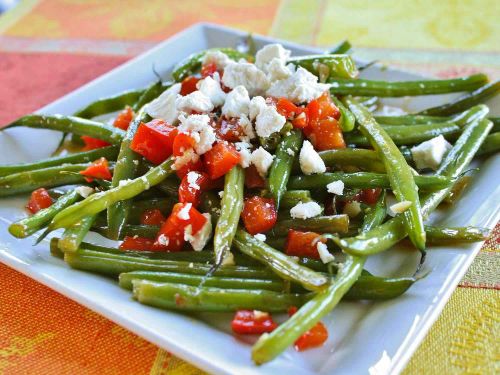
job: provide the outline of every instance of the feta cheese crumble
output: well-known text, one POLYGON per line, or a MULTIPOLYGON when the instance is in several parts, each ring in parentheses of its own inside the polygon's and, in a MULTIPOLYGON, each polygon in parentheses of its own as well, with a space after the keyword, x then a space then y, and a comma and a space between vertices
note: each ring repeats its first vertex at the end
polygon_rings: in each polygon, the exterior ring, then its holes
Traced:
POLYGON ((318 83, 318 78, 314 75, 302 67, 298 67, 296 71, 286 79, 279 80, 274 82, 267 91, 267 95, 274 97, 283 97, 288 99, 297 104, 308 102, 320 96, 324 92, 328 90, 329 86, 330 85, 318 83))
POLYGON ((257 135, 264 138, 268 137, 272 134, 281 130, 286 122, 286 118, 278 113, 275 107, 266 105, 266 107, 262 107, 259 113, 256 118, 255 127, 257 135))
POLYGON ((401 201, 397 203, 393 204, 389 207, 389 209, 394 215, 396 214, 400 214, 404 212, 409 209, 412 205, 413 204, 411 201, 405 200, 407 201, 401 201))
POLYGON ((207 77, 199 81, 196 86, 198 90, 209 98, 214 107, 218 107, 224 104, 226 96, 226 93, 221 89, 219 74, 215 73, 212 77, 207 77))
POLYGON ((190 216, 190 214, 189 214, 192 207, 192 203, 188 203, 178 212, 177 217, 182 220, 189 220, 190 216))
POLYGON ((343 213, 348 215, 348 216, 352 218, 355 217, 361 213, 361 206, 359 202, 357 201, 352 201, 347 203, 346 203, 345 207, 344 205, 343 213))
POLYGON ((190 171, 189 173, 188 171, 187 178, 188 186, 193 189, 196 190, 200 190, 200 187, 197 182, 199 177, 201 176, 200 173, 199 173, 195 171, 190 171))
POLYGON ((164 246, 168 246, 169 242, 169 238, 166 235, 162 234, 158 237, 157 241, 160 245, 164 246))
POLYGON ((240 165, 244 168, 248 168, 250 165, 252 161, 251 157, 251 151, 252 146, 250 143, 244 142, 237 142, 234 144, 240 155, 240 165))
POLYGON ((181 123, 178 127, 179 132, 184 132, 190 134, 197 141, 194 147, 197 154, 202 155, 211 149, 216 137, 214 130, 210 125, 210 117, 207 115, 198 115, 198 114, 186 116, 182 115, 178 116, 181 123))
POLYGON ((337 195, 343 195, 344 185, 343 181, 339 180, 338 181, 334 181, 326 185, 327 189, 328 192, 337 195))
POLYGON ((251 99, 249 107, 249 116, 250 120, 255 120, 261 111, 267 107, 266 100, 264 97, 260 96, 256 96, 251 99))
POLYGON ((231 62, 226 66, 223 74, 222 81, 225 86, 233 89, 240 85, 245 87, 251 96, 261 95, 261 94, 265 93, 269 86, 269 81, 264 72, 259 69, 258 67, 253 64, 245 62, 231 62))
POLYGON ((324 264, 329 263, 335 260, 334 256, 328 251, 328 249, 327 245, 323 243, 318 241, 316 247, 321 260, 324 264))
POLYGON ((255 65, 264 72, 267 73, 267 77, 270 82, 277 80, 285 79, 293 73, 286 67, 286 62, 291 55, 291 51, 287 50, 280 44, 268 44, 256 53, 256 60, 255 65))
POLYGON ((447 142, 443 135, 438 136, 411 148, 411 153, 416 165, 417 169, 424 169, 429 168, 435 170, 437 170, 443 159, 448 152, 452 148, 451 144, 447 142))
POLYGON ((195 91, 185 96, 178 96, 175 101, 175 104, 178 111, 187 112, 187 113, 196 112, 207 113, 213 111, 214 107, 209 97, 200 91, 195 91))
POLYGON ((259 148, 253 151, 251 155, 251 162, 256 168, 258 172, 262 177, 266 176, 269 169, 273 162, 274 156, 267 151, 263 147, 259 147, 259 148))
POLYGON ((90 187, 86 186, 78 186, 75 190, 82 198, 86 198, 94 192, 94 189, 90 187))
POLYGON ((244 86, 240 85, 235 87, 232 91, 227 94, 225 102, 222 108, 222 114, 228 117, 234 117, 239 118, 243 115, 248 115, 249 111, 250 100, 248 91, 244 86))
POLYGON ((203 58, 202 63, 202 64, 206 64, 213 63, 216 65, 218 70, 223 70, 226 66, 228 64, 233 61, 226 55, 226 54, 220 51, 216 50, 208 50, 203 58))
POLYGON ((326 167, 323 161, 319 155, 315 150, 312 144, 306 139, 303 143, 299 156, 299 161, 300 167, 303 173, 309 175, 316 173, 322 173, 326 171, 326 167))
POLYGON ((246 115, 242 114, 238 120, 238 124, 241 128, 244 134, 240 137, 240 140, 243 141, 247 142, 255 138, 256 136, 253 127, 252 123, 246 115))
POLYGON ((322 213, 322 208, 318 203, 314 202, 309 202, 303 203, 301 202, 296 205, 290 209, 290 214, 292 218, 306 219, 318 216, 322 213))
POLYGON ((267 238, 266 235, 261 233, 258 233, 254 235, 254 238, 258 239, 260 241, 265 242, 267 238))
POLYGON ((207 219, 205 223, 201 229, 194 235, 192 235, 192 227, 193 226, 189 225, 185 228, 184 239, 189 242, 195 251, 201 251, 206 245, 210 238, 212 233, 212 229, 211 216, 209 213, 204 213, 203 216, 207 219))
POLYGON ((176 83, 168 89, 162 93, 159 97, 155 99, 146 106, 145 111, 154 119, 163 119, 168 123, 174 125, 177 121, 179 113, 176 106, 176 98, 180 93, 181 87, 181 83, 176 83))

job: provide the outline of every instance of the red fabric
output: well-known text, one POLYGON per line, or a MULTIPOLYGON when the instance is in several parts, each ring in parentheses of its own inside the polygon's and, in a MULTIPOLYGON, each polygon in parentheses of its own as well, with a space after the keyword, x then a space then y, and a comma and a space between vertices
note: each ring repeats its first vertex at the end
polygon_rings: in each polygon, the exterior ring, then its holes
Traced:
POLYGON ((83 55, 75 55, 63 53, 18 53, 0 52, 0 127, 55 100, 119 65, 129 58, 121 56, 83 55))

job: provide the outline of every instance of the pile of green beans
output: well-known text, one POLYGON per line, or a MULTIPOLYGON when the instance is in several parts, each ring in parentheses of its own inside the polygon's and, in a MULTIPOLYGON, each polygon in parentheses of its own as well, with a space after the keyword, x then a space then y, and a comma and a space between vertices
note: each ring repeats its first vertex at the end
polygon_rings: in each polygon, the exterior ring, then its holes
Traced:
MULTIPOLYGON (((369 66, 357 67, 353 58, 347 53, 352 47, 345 40, 326 54, 289 57, 285 63, 305 69, 327 84, 332 101, 338 109, 337 120, 347 147, 317 152, 327 170, 323 173, 304 174, 301 169, 300 152, 305 138, 315 144, 315 136, 293 127, 292 116, 280 132, 275 132, 268 138, 256 138, 252 143, 272 152, 273 159, 261 186, 249 189, 245 184, 246 169, 236 164, 223 178, 202 191, 198 211, 210 214, 212 228, 210 240, 202 251, 194 251, 188 240, 180 252, 158 251, 157 242, 152 248, 123 250, 115 246, 104 246, 85 241, 90 230, 114 241, 137 236, 150 245, 157 238, 161 225, 143 224, 146 211, 158 209, 167 218, 179 199, 180 177, 175 175, 174 156, 155 166, 130 148, 140 123, 151 121, 146 107, 173 84, 159 79, 144 87, 97 99, 70 116, 42 114, 26 115, 2 128, 0 133, 18 127, 53 130, 72 135, 71 142, 78 146, 81 135, 99 139, 110 145, 97 149, 67 153, 28 163, 0 165, 0 198, 28 193, 40 188, 51 188, 52 205, 10 224, 8 230, 16 238, 25 238, 40 232, 38 242, 53 230, 62 229, 62 234, 50 240, 50 252, 72 268, 113 278, 140 303, 165 309, 186 312, 233 312, 243 309, 282 313, 294 305, 299 310, 270 333, 260 337, 252 348, 252 360, 262 365, 279 355, 335 308, 341 300, 384 300, 400 296, 418 281, 418 277, 378 277, 364 268, 369 256, 383 252, 402 241, 423 253, 437 246, 485 241, 490 233, 487 228, 435 226, 425 222, 441 202, 457 204, 461 193, 474 177, 466 170, 475 156, 486 157, 500 151, 500 117, 488 117, 489 108, 483 103, 500 93, 500 81, 489 82, 485 74, 443 80, 377 81, 359 78, 360 71, 369 66), (462 93, 449 103, 398 116, 385 116, 372 114, 384 101, 380 98, 445 94, 462 93), (253 196, 274 200, 276 219, 273 228, 258 236, 240 219, 247 198, 253 196), (453 144, 434 173, 419 174, 414 168, 412 147, 441 135, 453 144), (291 231, 313 232, 314 240, 324 242, 316 258, 289 256, 291 231), (113 173, 111 181, 85 179, 81 172, 98 158, 107 158, 113 173), (100 120, 99 116, 110 115, 130 107, 135 115, 126 132, 100 120), (322 210, 320 214, 295 218, 290 211, 295 206, 306 203, 322 210), (381 194, 370 203, 362 201, 354 214, 345 208, 366 194, 366 189, 377 189, 381 194), (392 218, 387 207, 390 194, 407 206, 392 218), (334 182, 343 186, 343 192, 335 195, 327 191, 334 182)), ((173 83, 193 75, 199 77, 207 51, 196 53, 179 62, 172 72, 173 83)), ((248 53, 229 48, 217 48, 210 51, 224 53, 232 61, 256 61, 250 39, 248 53)))

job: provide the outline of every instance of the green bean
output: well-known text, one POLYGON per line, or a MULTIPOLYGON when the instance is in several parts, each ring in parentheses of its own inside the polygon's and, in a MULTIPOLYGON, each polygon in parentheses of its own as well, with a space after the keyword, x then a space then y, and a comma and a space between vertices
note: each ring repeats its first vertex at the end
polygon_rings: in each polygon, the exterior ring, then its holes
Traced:
POLYGON ((349 41, 347 40, 343 40, 343 41, 329 51, 330 54, 344 54, 348 52, 352 47, 349 41))
POLYGON ((500 132, 500 117, 489 117, 489 120, 493 122, 493 130, 492 128, 491 133, 493 133, 500 132))
POLYGON ((287 185, 291 172, 293 162, 301 147, 302 143, 302 132, 299 130, 292 130, 289 135, 284 137, 279 144, 276 151, 274 159, 269 171, 268 180, 268 186, 272 196, 273 196, 275 202, 276 208, 279 208, 281 200, 287 189, 287 185))
POLYGON ((63 164, 92 162, 104 156, 108 160, 114 160, 118 154, 118 148, 115 146, 109 146, 93 150, 75 153, 62 156, 58 156, 30 163, 15 164, 9 165, 0 165, 0 177, 16 173, 57 166, 63 164))
POLYGON ((371 229, 382 223, 387 215, 387 211, 385 202, 386 200, 386 192, 387 191, 383 190, 378 199, 376 203, 365 210, 364 218, 363 219, 363 223, 361 227, 361 233, 367 232, 371 229))
MULTIPOLYGON (((373 276, 363 275, 358 277, 358 278, 352 286, 344 296, 345 300, 388 300, 402 295, 415 283, 416 279, 411 277, 393 278, 384 278, 373 276)), ((349 281, 353 280, 349 277, 347 277, 349 281)), ((340 282, 344 282, 345 279, 341 279, 340 282)))
MULTIPOLYGON (((127 236, 131 237, 135 236, 152 239, 156 238, 157 235, 160 228, 159 226, 149 225, 141 225, 125 224, 121 229, 120 233, 117 240, 121 240, 127 236)), ((109 228, 105 225, 100 225, 96 223, 92 228, 92 229, 103 236, 107 236, 109 232, 109 228)))
POLYGON ((63 164, 63 165, 29 171, 14 173, 7 176, 0 177, 0 197, 23 193, 30 192, 41 187, 47 188, 72 184, 85 183, 84 176, 78 173, 88 167, 88 164, 63 164))
POLYGON ((46 129, 57 130, 65 132, 97 138, 112 144, 119 144, 125 135, 124 131, 116 127, 98 122, 72 116, 54 115, 47 115, 32 114, 23 117, 6 126, 1 130, 14 127, 22 126, 40 129, 46 129))
POLYGON ((204 58, 207 52, 214 51, 219 51, 227 55, 231 59, 236 61, 242 58, 246 60, 252 59, 252 56, 240 52, 234 49, 230 48, 213 48, 192 54, 186 58, 180 61, 173 69, 172 76, 177 83, 181 81, 188 76, 193 74, 200 70, 204 58))
POLYGON ((231 245, 237 229, 241 212, 243 207, 243 199, 245 172, 240 166, 235 166, 225 175, 224 194, 221 203, 221 210, 215 230, 214 239, 215 263, 218 267, 230 251, 231 245))
MULTIPOLYGON (((442 162, 437 174, 448 177, 455 178, 464 172, 485 138, 492 125, 490 121, 476 119, 467 126, 453 147, 442 162)), ((403 217, 396 216, 385 223, 375 228, 366 233, 350 238, 339 239, 335 241, 345 252, 355 255, 369 255, 378 253, 386 250, 402 239, 407 235, 403 221, 403 217)), ((428 216, 448 194, 451 190, 451 186, 427 195, 422 199, 422 213, 424 217, 428 216)))
POLYGON ((489 134, 485 139, 481 147, 477 153, 478 156, 481 156, 490 154, 495 153, 500 151, 500 132, 496 132, 496 133, 489 134))
POLYGON ((470 76, 460 78, 441 80, 428 80, 406 81, 395 82, 379 81, 374 81, 359 79, 354 80, 342 79, 331 79, 328 81, 331 85, 330 92, 336 95, 352 95, 363 96, 394 97, 427 95, 444 94, 449 93, 475 90, 488 82, 487 76, 483 74, 475 74, 470 76))
POLYGON ((425 226, 426 233, 431 244, 448 244, 452 243, 475 242, 485 241, 488 237, 490 233, 490 230, 486 228, 476 227, 445 227, 425 226))
POLYGON ((221 201, 219 197, 215 192, 211 191, 206 191, 202 193, 201 198, 200 206, 199 207, 201 212, 206 212, 210 214, 212 220, 212 224, 215 228, 221 211, 221 201))
POLYGON ((319 77, 320 82, 325 82, 330 79, 340 78, 347 79, 351 79, 356 78, 359 73, 351 56, 343 54, 335 55, 327 54, 325 55, 309 55, 290 58, 287 62, 305 69, 319 77))
MULTIPOLYGON (((420 143, 440 135, 447 137, 457 136, 461 130, 460 126, 451 122, 446 122, 444 123, 438 123, 423 125, 415 125, 411 126, 403 125, 397 125, 383 126, 384 130, 396 145, 410 145, 420 143)), ((346 143, 358 146, 370 146, 369 140, 361 134, 349 133, 344 135, 346 143)))
POLYGON ((161 283, 144 280, 133 280, 133 296, 141 303, 170 310, 226 312, 246 309, 265 310, 271 312, 278 312, 285 311, 291 306, 299 306, 303 304, 304 300, 304 296, 299 294, 288 294, 266 290, 232 289, 221 289, 209 287, 192 286, 172 283, 161 283))
POLYGON ((281 209, 289 209, 300 203, 304 203, 312 201, 311 195, 308 190, 287 190, 281 200, 281 209))
POLYGON ((178 202, 177 198, 169 197, 165 198, 156 198, 137 201, 132 202, 128 219, 129 224, 139 224, 140 222, 141 216, 145 211, 155 209, 159 209, 163 215, 168 216, 173 208, 174 204, 178 202))
POLYGON ((180 183, 179 178, 178 180, 177 176, 174 175, 167 178, 157 185, 157 188, 164 193, 168 195, 173 197, 177 197, 178 195, 178 191, 180 183))
POLYGON ((427 124, 440 123, 445 122, 451 120, 447 117, 433 116, 421 115, 417 115, 407 114, 409 115, 395 116, 374 116, 375 120, 380 124, 387 125, 422 125, 427 124))
POLYGON ((333 96, 331 97, 337 108, 339 109, 340 115, 339 123, 341 128, 343 132, 349 132, 353 130, 355 126, 355 118, 353 114, 349 111, 337 97, 333 96))
POLYGON ((144 90, 133 90, 125 91, 116 95, 99 99, 91 103, 85 107, 76 112, 73 116, 87 119, 91 119, 98 116, 121 110, 127 106, 132 106, 139 98, 143 94, 144 90))
POLYGON ((488 83, 478 88, 474 91, 466 94, 448 103, 427 109, 418 113, 420 114, 425 115, 437 115, 442 116, 451 115, 463 111, 472 107, 473 106, 483 103, 488 99, 497 95, 500 91, 500 81, 498 81, 488 83))
POLYGON ((119 283, 122 288, 132 290, 132 284, 133 280, 146 280, 163 283, 163 282, 196 286, 202 285, 206 287, 215 287, 225 289, 259 289, 279 292, 284 290, 284 283, 279 280, 254 279, 213 276, 209 277, 198 275, 184 274, 168 272, 135 271, 137 272, 122 273, 119 277, 119 283))
MULTIPOLYGON (((326 185, 334 181, 342 181, 346 187, 363 189, 368 188, 391 188, 390 179, 389 174, 384 174, 365 172, 346 173, 342 172, 333 172, 314 175, 291 176, 288 186, 289 189, 315 189, 326 188, 326 185)), ((420 190, 424 190, 431 191, 441 189, 451 185, 454 180, 444 176, 429 175, 413 176, 416 183, 420 190)))
MULTIPOLYGON (((203 263, 198 263, 186 261, 175 261, 156 259, 148 259, 131 256, 101 253, 102 252, 79 249, 77 252, 68 252, 64 254, 64 260, 73 268, 114 277, 122 273, 136 271, 146 271, 169 272, 188 274, 205 275, 212 270, 212 265, 203 263)), ((264 268, 260 268, 247 266, 238 266, 224 265, 214 271, 214 276, 222 276, 242 278, 265 279, 274 279, 276 278, 272 272, 264 268)))
POLYGON ((349 229, 349 217, 343 213, 339 215, 322 216, 306 219, 279 219, 271 232, 274 236, 286 236, 289 229, 311 231, 321 233, 346 233, 349 229))
POLYGON ((121 185, 112 189, 94 194, 79 202, 65 209, 57 214, 49 226, 50 230, 69 226, 76 223, 86 216, 96 214, 104 210, 114 203, 121 200, 131 199, 142 192, 159 183, 172 173, 171 167, 173 163, 171 158, 161 164, 153 168, 144 175, 133 180, 123 181, 121 185))
POLYGON ((65 229, 65 230, 62 236, 59 240, 58 245, 63 252, 73 252, 77 251, 84 238, 88 233, 93 223, 96 218, 96 215, 90 215, 84 217, 78 222, 65 229))
POLYGON ((54 216, 61 210, 77 201, 81 196, 74 190, 73 190, 63 195, 49 207, 41 210, 31 216, 18 221, 9 225, 8 230, 14 236, 18 238, 25 238, 46 226, 54 216))
POLYGON ((234 243, 241 252, 261 262, 272 270, 283 279, 293 281, 300 284, 307 290, 317 291, 325 287, 328 282, 327 277, 298 264, 290 257, 272 248, 263 242, 257 239, 240 228, 236 233, 234 243))
POLYGON ((391 187, 398 201, 408 201, 412 202, 410 207, 402 214, 407 232, 412 243, 420 250, 425 249, 425 234, 418 190, 412 171, 405 159, 389 136, 380 125, 379 126, 366 109, 351 98, 346 98, 347 105, 353 113, 358 121, 361 130, 370 141, 371 144, 380 156, 385 166, 391 187))

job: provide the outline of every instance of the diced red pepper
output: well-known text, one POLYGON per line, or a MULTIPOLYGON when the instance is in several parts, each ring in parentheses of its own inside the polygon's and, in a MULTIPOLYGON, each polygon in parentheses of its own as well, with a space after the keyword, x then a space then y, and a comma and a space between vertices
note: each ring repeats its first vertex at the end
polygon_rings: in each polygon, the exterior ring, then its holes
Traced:
POLYGON ((292 124, 295 128, 303 129, 307 127, 309 123, 309 119, 308 108, 298 107, 297 116, 293 119, 292 124))
POLYGON ((361 192, 360 197, 360 201, 365 203, 369 205, 372 205, 376 203, 383 189, 379 188, 370 188, 368 189, 363 189, 361 192))
POLYGON ((232 331, 238 334, 259 334, 272 332, 273 330, 277 328, 277 323, 274 322, 270 314, 266 313, 258 313, 257 315, 255 311, 245 310, 237 311, 231 323, 232 331))
MULTIPOLYGON (((328 332, 326 328, 322 322, 318 322, 317 324, 303 334, 295 341, 294 346, 297 351, 303 351, 312 348, 320 346, 324 344, 328 338, 328 332)), ((288 310, 288 315, 290 316, 294 315, 297 311, 297 307, 291 306, 288 310)))
POLYGON ((304 129, 304 133, 308 136, 312 131, 314 127, 319 121, 321 117, 321 108, 319 102, 315 99, 308 103, 306 109, 307 107, 308 121, 308 126, 304 129))
POLYGON ((223 140, 231 142, 236 142, 240 141, 241 137, 245 134, 243 128, 239 124, 239 118, 232 118, 228 119, 221 116, 217 122, 214 126, 215 131, 218 137, 223 140))
POLYGON ((180 95, 184 96, 189 94, 197 90, 196 86, 198 82, 200 79, 193 76, 188 76, 182 81, 181 86, 180 95))
POLYGON ((140 219, 140 223, 144 225, 161 225, 166 219, 165 217, 159 209, 149 209, 144 211, 141 215, 140 219))
POLYGON ((154 245, 154 239, 132 236, 126 236, 122 242, 119 247, 121 250, 125 250, 129 251, 133 250, 138 251, 157 251, 160 249, 154 245))
POLYGON ((204 216, 189 203, 177 203, 173 208, 170 215, 161 227, 156 238, 155 245, 167 251, 171 251, 173 252, 182 250, 184 243, 184 236, 185 230, 188 225, 191 225, 191 234, 195 235, 205 224, 208 219, 204 216))
POLYGON ((208 173, 211 179, 216 179, 224 175, 228 172, 236 165, 240 162, 240 154, 232 144, 225 142, 216 142, 212 149, 205 153, 204 156, 205 165, 208 173))
POLYGON ((127 106, 125 109, 118 114, 114 121, 113 126, 121 129, 126 131, 128 128, 133 118, 134 114, 134 113, 131 107, 127 106))
POLYGON ((245 186, 248 188, 263 188, 266 186, 266 182, 264 178, 262 178, 254 164, 245 169, 245 186))
POLYGON ((172 155, 173 143, 179 130, 160 119, 156 119, 150 122, 140 124, 130 146, 132 150, 143 156, 148 160, 155 164, 160 164, 172 155))
POLYGON ((106 158, 102 157, 102 158, 98 159, 93 162, 84 170, 79 172, 79 173, 84 176, 87 182, 92 182, 94 179, 111 180, 112 175, 109 169, 109 164, 106 158))
POLYGON ((322 238, 320 234, 313 232, 306 232, 290 229, 289 229, 286 243, 285 248, 286 255, 304 257, 315 259, 320 259, 319 254, 317 248, 317 242, 326 243, 326 240, 322 238))
POLYGON ((174 140, 173 145, 173 155, 176 156, 180 156, 184 154, 184 152, 194 147, 196 143, 195 139, 189 134, 187 133, 182 132, 177 134, 174 140))
POLYGON ((203 162, 200 157, 196 154, 195 155, 194 150, 188 150, 189 153, 193 158, 176 169, 176 173, 178 177, 182 180, 189 172, 194 171, 200 172, 201 171, 205 169, 204 166, 203 162))
POLYGON ((278 113, 290 120, 294 118, 298 112, 298 108, 294 103, 289 100, 285 98, 279 98, 276 104, 276 109, 278 113))
POLYGON ((196 176, 193 181, 189 181, 189 175, 184 176, 179 186, 178 194, 179 196, 179 202, 184 203, 192 203, 194 207, 198 206, 200 202, 202 192, 207 189, 210 179, 207 174, 198 172, 194 172, 196 176))
POLYGON ((338 120, 340 117, 340 112, 332 100, 330 95, 328 91, 325 91, 320 97, 316 99, 318 102, 320 109, 320 119, 324 119, 328 117, 332 117, 338 120))
POLYGON ((273 228, 277 220, 277 212, 274 200, 270 198, 265 198, 258 196, 253 196, 253 197, 246 199, 244 205, 243 210, 241 215, 246 229, 250 234, 264 233, 273 228))
POLYGON ((316 150, 321 151, 335 149, 345 148, 346 146, 340 126, 337 120, 331 117, 327 117, 314 123, 312 121, 307 128, 308 134, 306 134, 310 139, 316 150))
POLYGON ((83 151, 87 151, 96 149, 108 146, 111 144, 107 142, 100 139, 95 138, 83 135, 81 137, 85 145, 82 149, 83 151))
POLYGON ((201 74, 202 78, 211 77, 218 71, 216 63, 210 62, 209 63, 203 64, 201 70, 201 74))
POLYGON ((51 206, 53 202, 48 192, 45 188, 40 188, 33 191, 27 204, 26 207, 30 212, 34 214, 43 209, 47 208, 51 206))

